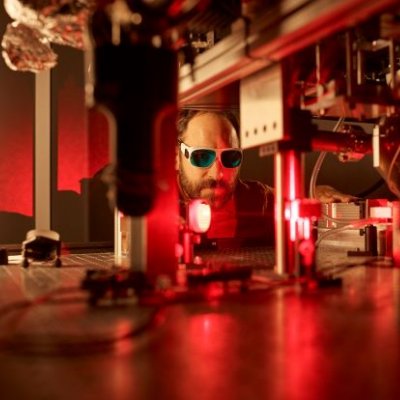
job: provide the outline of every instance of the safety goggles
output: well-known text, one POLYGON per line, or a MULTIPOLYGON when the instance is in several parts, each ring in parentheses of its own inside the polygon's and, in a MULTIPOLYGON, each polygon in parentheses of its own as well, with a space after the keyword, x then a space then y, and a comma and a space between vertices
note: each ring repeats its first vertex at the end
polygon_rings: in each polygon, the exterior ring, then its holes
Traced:
POLYGON ((215 149, 211 148, 193 147, 187 145, 180 140, 178 140, 179 148, 182 153, 190 162, 193 166, 201 168, 207 168, 211 166, 215 161, 218 156, 221 161, 222 165, 226 168, 234 168, 239 167, 241 163, 243 158, 243 154, 241 149, 235 148, 215 149))

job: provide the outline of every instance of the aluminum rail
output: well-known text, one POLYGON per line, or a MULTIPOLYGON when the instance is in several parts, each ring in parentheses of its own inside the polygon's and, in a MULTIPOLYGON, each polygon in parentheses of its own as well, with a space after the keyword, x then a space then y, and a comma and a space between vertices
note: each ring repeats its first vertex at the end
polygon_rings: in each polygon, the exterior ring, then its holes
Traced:
POLYGON ((370 17, 393 7, 399 7, 398 0, 287 0, 264 12, 247 26, 244 20, 239 20, 232 25, 232 33, 214 46, 196 57, 194 65, 183 65, 180 69, 179 92, 179 102, 183 104, 192 102, 221 88, 235 81, 239 80, 312 44, 342 30, 356 25, 365 21, 370 17))

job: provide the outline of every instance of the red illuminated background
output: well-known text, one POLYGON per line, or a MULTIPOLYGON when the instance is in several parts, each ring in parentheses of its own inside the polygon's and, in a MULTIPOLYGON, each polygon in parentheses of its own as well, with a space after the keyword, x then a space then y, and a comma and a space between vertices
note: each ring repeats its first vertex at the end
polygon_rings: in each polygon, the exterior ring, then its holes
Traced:
POLYGON ((90 178, 103 167, 108 161, 109 153, 107 123, 105 117, 93 110, 89 110, 85 107, 82 89, 82 83, 75 80, 72 71, 65 81, 61 83, 57 94, 58 126, 58 149, 57 156, 58 160, 57 179, 57 189, 61 191, 64 190, 71 190, 81 194, 81 187, 80 182, 82 178, 90 178))
POLYGON ((0 203, 0 210, 4 211, 20 213, 31 217, 33 212, 32 186, 33 178, 33 137, 34 105, 33 96, 34 80, 32 75, 25 73, 18 74, 9 70, 1 59, 0 66, 0 160, 0 186, 1 190, 0 203))
MULTIPOLYGON (((51 71, 51 91, 52 169, 52 224, 52 228, 58 230, 63 237, 70 241, 89 240, 87 223, 88 216, 84 214, 88 207, 88 193, 82 193, 84 188, 88 191, 90 179, 107 164, 109 157, 108 134, 106 121, 100 114, 86 110, 84 95, 84 75, 83 52, 65 47, 53 46, 59 57, 58 65, 51 71), (79 222, 72 225, 74 219, 79 222)), ((27 229, 34 228, 34 155, 35 75, 29 72, 11 71, 0 57, 0 227, 0 243, 17 243, 24 239, 27 229)), ((1 38, 9 20, 1 3, 0 12, 0 32, 1 38)), ((99 195, 99 203, 107 202, 99 195)))

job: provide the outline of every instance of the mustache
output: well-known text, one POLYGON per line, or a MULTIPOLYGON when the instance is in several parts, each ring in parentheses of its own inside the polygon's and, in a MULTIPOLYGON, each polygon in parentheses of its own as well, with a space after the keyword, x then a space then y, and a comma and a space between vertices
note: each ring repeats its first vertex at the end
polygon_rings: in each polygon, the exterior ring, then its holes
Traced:
POLYGON ((227 190, 231 189, 230 188, 230 186, 226 181, 222 180, 209 179, 205 181, 203 181, 200 185, 199 190, 206 189, 210 189, 223 188, 227 190))

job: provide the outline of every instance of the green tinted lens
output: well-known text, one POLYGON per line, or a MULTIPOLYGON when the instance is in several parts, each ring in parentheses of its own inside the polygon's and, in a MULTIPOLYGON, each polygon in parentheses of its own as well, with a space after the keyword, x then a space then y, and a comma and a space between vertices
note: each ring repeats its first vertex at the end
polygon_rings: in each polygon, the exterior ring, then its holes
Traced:
POLYGON ((208 167, 215 161, 216 157, 216 152, 212 150, 204 149, 200 149, 198 150, 194 150, 191 155, 190 160, 192 165, 198 167, 208 167))
POLYGON ((242 152, 238 150, 226 150, 221 153, 221 161, 224 167, 229 168, 233 168, 237 167, 241 164, 242 158, 242 152))

